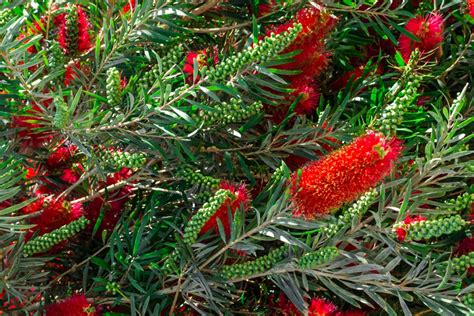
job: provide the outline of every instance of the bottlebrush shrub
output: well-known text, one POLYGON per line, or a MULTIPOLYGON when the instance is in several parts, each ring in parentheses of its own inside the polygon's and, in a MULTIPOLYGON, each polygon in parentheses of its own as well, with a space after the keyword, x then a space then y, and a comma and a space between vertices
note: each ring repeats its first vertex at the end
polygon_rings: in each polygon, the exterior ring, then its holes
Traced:
POLYGON ((468 81, 474 77, 471 19, 469 2, 433 6, 433 1, 332 1, 156 1, 152 0, 54 1, 2 1, 0 10, 0 314, 23 315, 287 315, 473 315, 472 298, 472 136, 473 90, 468 81))

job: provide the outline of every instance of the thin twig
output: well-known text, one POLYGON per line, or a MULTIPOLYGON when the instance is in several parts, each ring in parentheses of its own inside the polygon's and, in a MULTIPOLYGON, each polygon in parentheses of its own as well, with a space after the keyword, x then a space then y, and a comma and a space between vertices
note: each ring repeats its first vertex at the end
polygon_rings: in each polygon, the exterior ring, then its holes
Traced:
POLYGON ((178 280, 178 282, 175 295, 171 306, 169 316, 172 316, 174 314, 175 308, 180 290, 182 279, 183 275, 181 274, 178 280))
POLYGON ((214 7, 220 3, 220 0, 208 0, 210 1, 205 1, 202 5, 194 9, 190 12, 193 15, 200 15, 206 12, 214 7))

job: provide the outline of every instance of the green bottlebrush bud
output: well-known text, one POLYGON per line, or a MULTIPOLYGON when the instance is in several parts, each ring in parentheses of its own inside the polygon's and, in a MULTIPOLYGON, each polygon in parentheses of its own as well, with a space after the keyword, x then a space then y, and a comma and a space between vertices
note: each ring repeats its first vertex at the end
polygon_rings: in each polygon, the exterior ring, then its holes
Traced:
POLYGON ((467 294, 462 297, 462 301, 465 305, 469 307, 474 308, 474 294, 470 293, 468 294, 467 294))
POLYGON ((78 219, 69 223, 49 233, 42 235, 31 240, 26 243, 23 249, 24 256, 30 256, 35 254, 44 252, 50 249, 59 243, 66 240, 70 238, 85 228, 89 224, 89 220, 83 216, 78 219))
POLYGON ((453 273, 462 274, 472 267, 474 267, 474 251, 466 255, 461 256, 453 258, 451 261, 453 273))
POLYGON ((199 233, 204 225, 220 207, 226 199, 235 197, 233 193, 227 190, 219 189, 212 198, 201 207, 198 211, 189 221, 186 226, 184 230, 184 234, 183 238, 185 243, 189 245, 194 244, 198 237, 199 233))
POLYGON ((121 99, 121 95, 122 91, 121 86, 121 79, 119 71, 114 67, 107 69, 106 89, 107 99, 109 105, 114 106, 120 105, 121 99))
POLYGON ((119 170, 125 167, 135 169, 143 167, 147 161, 145 153, 135 153, 120 151, 122 150, 107 149, 101 146, 97 153, 101 161, 104 168, 112 170, 119 170))
POLYGON ((326 234, 329 238, 334 235, 342 228, 347 225, 351 223, 353 218, 361 216, 366 212, 377 196, 377 192, 374 188, 366 193, 361 197, 353 204, 348 209, 343 211, 341 215, 338 216, 336 223, 332 223, 327 226, 322 228, 322 232, 326 234))
POLYGON ((220 179, 217 179, 210 176, 206 176, 204 175, 199 171, 195 171, 191 168, 187 167, 184 167, 183 169, 178 172, 178 176, 182 177, 186 182, 192 185, 198 185, 211 189, 216 189, 219 185, 221 181, 220 179))
POLYGON ((255 274, 264 272, 272 268, 276 264, 283 259, 288 248, 286 245, 271 251, 266 255, 259 257, 254 260, 245 262, 240 264, 227 265, 222 267, 220 272, 222 276, 228 279, 233 279, 248 276, 255 274))
POLYGON ((393 226, 393 231, 396 232, 399 228, 403 228, 406 233, 405 240, 416 240, 414 241, 430 239, 434 237, 439 237, 443 235, 448 235, 461 230, 466 226, 467 222, 459 215, 454 216, 448 217, 431 220, 413 222, 409 224, 405 224, 403 221, 398 223, 393 226))
POLYGON ((60 129, 64 128, 69 122, 69 114, 70 116, 68 105, 64 100, 62 96, 59 96, 54 99, 54 103, 56 110, 53 121, 53 126, 60 129))
POLYGON ((75 5, 70 4, 67 9, 66 20, 65 24, 66 32, 67 53, 71 55, 75 54, 77 52, 78 44, 78 20, 77 9, 75 5))
POLYGON ((275 56, 286 48, 290 43, 294 41, 298 34, 302 29, 302 25, 296 22, 291 29, 290 27, 287 31, 277 35, 273 34, 261 40, 256 44, 246 49, 242 52, 229 57, 218 64, 214 67, 210 67, 207 71, 208 79, 212 81, 223 80, 228 76, 237 72, 241 69, 249 65, 253 62, 263 62, 275 56))
POLYGON ((380 119, 376 123, 378 129, 387 135, 391 135, 395 134, 397 126, 401 124, 403 120, 403 115, 411 104, 415 101, 418 95, 417 92, 422 78, 414 73, 414 67, 418 61, 419 57, 419 51, 415 50, 412 54, 408 63, 405 67, 403 74, 396 86, 402 86, 401 90, 392 102, 382 111, 380 119))
POLYGON ((184 52, 184 48, 181 46, 177 46, 176 48, 169 51, 162 57, 160 57, 161 65, 159 64, 154 65, 153 67, 144 73, 138 82, 138 85, 144 89, 145 91, 149 90, 162 75, 168 71, 171 67, 179 62, 184 52))
POLYGON ((13 11, 9 9, 5 9, 0 11, 0 27, 2 27, 16 16, 13 12, 13 11))
POLYGON ((280 182, 283 178, 288 179, 290 176, 290 172, 286 164, 282 161, 280 166, 275 170, 271 177, 269 181, 269 183, 276 183, 280 182))
POLYGON ((57 66, 62 66, 64 63, 64 55, 62 50, 58 42, 56 41, 52 41, 51 45, 49 46, 47 54, 48 58, 49 68, 52 69, 59 67, 57 66))
POLYGON ((116 282, 108 282, 106 285, 106 290, 112 292, 110 293, 115 294, 119 292, 120 290, 120 285, 116 282))
POLYGON ((213 110, 211 111, 200 110, 199 112, 192 115, 193 120, 197 122, 201 126, 205 127, 209 127, 213 125, 224 126, 231 123, 241 122, 261 112, 263 106, 260 101, 252 103, 251 105, 244 107, 240 101, 236 99, 231 99, 228 103, 224 102, 218 106, 215 106, 213 110))
POLYGON ((179 254, 175 251, 173 251, 168 257, 165 261, 161 269, 162 273, 164 274, 168 274, 174 270, 177 270, 177 264, 176 264, 179 258, 179 254))
POLYGON ((299 266, 305 269, 310 269, 320 265, 322 265, 334 260, 339 254, 339 252, 337 248, 333 246, 325 247, 315 251, 307 253, 301 257, 298 261, 299 266))
POLYGON ((461 195, 457 196, 455 199, 451 199, 444 202, 445 206, 441 207, 441 208, 451 212, 461 212, 470 208, 471 205, 474 201, 474 194, 473 194, 466 192, 461 195))
POLYGON ((161 58, 162 69, 163 69, 165 73, 170 68, 180 61, 182 56, 184 52, 184 47, 182 46, 178 46, 173 50, 168 51, 166 55, 165 56, 161 58))

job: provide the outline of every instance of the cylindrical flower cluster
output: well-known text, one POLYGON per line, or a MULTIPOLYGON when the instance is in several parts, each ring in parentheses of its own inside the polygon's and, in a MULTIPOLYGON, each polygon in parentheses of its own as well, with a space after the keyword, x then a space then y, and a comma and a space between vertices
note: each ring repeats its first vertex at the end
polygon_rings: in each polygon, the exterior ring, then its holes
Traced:
POLYGON ((229 216, 229 210, 233 217, 238 208, 242 208, 243 211, 247 211, 248 207, 249 207, 250 197, 245 185, 235 186, 225 181, 220 183, 220 189, 229 192, 228 198, 221 204, 215 212, 213 212, 208 220, 206 220, 199 233, 201 235, 202 235, 211 230, 214 230, 217 235, 219 232, 217 220, 219 220, 227 237, 230 235, 231 228, 231 224, 229 216))
POLYGON ((143 76, 139 79, 138 84, 146 91, 148 91, 162 75, 175 65, 178 64, 181 58, 184 53, 184 48, 180 45, 167 52, 164 56, 160 58, 160 62, 152 66, 149 70, 145 72, 143 76))
POLYGON ((225 266, 223 266, 221 272, 224 277, 230 279, 247 276, 257 273, 260 273, 268 270, 272 268, 272 266, 282 260, 284 256, 287 251, 288 247, 285 245, 281 247, 271 251, 266 255, 244 263, 225 266))
POLYGON ((132 168, 130 169, 140 168, 144 166, 147 160, 146 155, 140 152, 129 152, 121 150, 122 149, 106 148, 100 146, 97 153, 102 161, 104 167, 108 169, 116 171, 125 168, 132 168))
POLYGON ((192 168, 188 167, 184 167, 183 169, 179 171, 178 175, 184 179, 185 181, 191 185, 197 185, 211 189, 214 189, 218 187, 221 181, 221 180, 213 177, 204 175, 199 171, 193 170, 192 168))
POLYGON ((278 35, 272 34, 270 36, 266 37, 257 44, 236 55, 231 56, 220 63, 214 68, 209 69, 207 73, 210 80, 214 81, 217 80, 221 80, 232 74, 255 61, 263 62, 275 56, 286 48, 297 36, 302 29, 302 24, 296 23, 284 32, 278 35))
POLYGON ((310 269, 315 267, 321 265, 325 264, 335 259, 339 254, 337 247, 329 246, 330 247, 325 247, 312 252, 307 253, 301 257, 298 261, 299 266, 305 269, 310 269))
POLYGON ((211 110, 201 110, 192 116, 193 120, 200 126, 208 127, 211 126, 224 126, 233 123, 241 122, 257 114, 262 110, 263 106, 260 100, 249 105, 245 105, 240 101, 236 99, 232 99, 228 102, 223 102, 211 110))
POLYGON ((24 245, 23 251, 25 256, 30 256, 34 254, 44 252, 50 249, 61 242, 67 240, 85 228, 89 224, 89 220, 88 220, 83 216, 78 219, 67 224, 49 233, 42 235, 31 240, 24 245))
POLYGON ((344 204, 353 201, 380 182, 392 169, 401 151, 401 142, 394 138, 388 138, 379 133, 371 131, 357 138, 351 143, 331 153, 320 160, 312 162, 293 175, 291 181, 291 196, 294 206, 294 215, 310 219, 316 218, 336 210, 344 204))
POLYGON ((339 230, 345 226, 350 224, 353 218, 363 215, 366 212, 377 196, 377 192, 374 188, 366 193, 362 196, 346 210, 345 209, 341 215, 339 215, 336 223, 332 223, 320 230, 330 237, 336 234, 339 230))
POLYGON ((462 299, 462 302, 466 305, 472 308, 473 306, 474 308, 474 295, 473 293, 469 293, 469 294, 464 295, 462 299))
POLYGON ((381 131, 386 135, 395 134, 396 128, 402 123, 404 114, 408 108, 416 99, 418 95, 418 90, 420 86, 421 77, 418 75, 413 73, 413 66, 418 58, 419 54, 419 50, 415 50, 412 54, 404 72, 405 78, 405 83, 401 90, 395 98, 383 111, 380 119, 378 123, 379 129, 381 131))
POLYGON ((461 230, 468 223, 459 215, 431 220, 427 220, 423 218, 420 220, 412 220, 408 222, 405 220, 394 225, 393 230, 397 235, 399 240, 402 241, 406 239, 411 240, 419 241, 450 234, 461 230))
POLYGON ((473 267, 474 267, 474 251, 462 256, 456 257, 451 260, 452 266, 453 271, 459 274, 463 274, 466 271, 473 267))
POLYGON ((106 87, 106 92, 108 104, 112 106, 116 106, 120 104, 121 100, 121 95, 122 91, 121 86, 121 78, 120 73, 116 67, 112 67, 107 70, 106 87))
POLYGON ((196 240, 206 223, 208 223, 221 207, 225 205, 227 200, 232 200, 236 198, 230 191, 223 189, 219 189, 215 194, 209 201, 204 204, 194 216, 190 219, 185 228, 184 233, 183 239, 186 244, 190 245, 194 244, 196 240))
POLYGON ((474 193, 465 192, 465 193, 447 201, 445 201, 445 207, 441 207, 444 209, 451 212, 460 212, 465 210, 469 208, 474 201, 474 193))

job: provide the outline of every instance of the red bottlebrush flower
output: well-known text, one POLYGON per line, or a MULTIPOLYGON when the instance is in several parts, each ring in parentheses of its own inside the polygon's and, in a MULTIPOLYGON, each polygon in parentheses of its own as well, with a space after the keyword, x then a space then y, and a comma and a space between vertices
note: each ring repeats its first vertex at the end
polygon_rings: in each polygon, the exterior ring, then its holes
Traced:
POLYGON ((335 26, 336 18, 327 12, 314 7, 301 9, 297 14, 294 19, 278 26, 269 28, 266 33, 267 36, 272 33, 279 34, 287 30, 296 22, 301 23, 303 28, 295 40, 283 53, 293 52, 291 51, 301 50, 299 54, 293 57, 295 61, 278 67, 284 69, 298 69, 303 72, 298 76, 312 78, 317 76, 326 68, 330 54, 325 51, 324 38, 335 26))
POLYGON ((76 183, 84 172, 84 169, 80 163, 76 163, 69 169, 65 169, 62 174, 60 178, 64 181, 70 184, 76 183))
POLYGON ((337 308, 334 304, 324 299, 320 298, 313 298, 310 305, 308 309, 308 316, 329 316, 336 312, 337 308))
POLYGON ((292 302, 282 293, 280 293, 278 297, 278 299, 276 303, 274 301, 274 295, 270 295, 269 300, 268 306, 272 313, 272 315, 294 316, 298 316, 301 315, 301 314, 292 302))
POLYGON ((63 49, 64 53, 67 53, 68 49, 67 40, 67 36, 66 17, 66 13, 64 13, 57 15, 54 19, 54 24, 57 28, 58 30, 58 35, 57 40, 61 48, 63 49))
POLYGON ((418 97, 418 98, 416 102, 416 105, 420 107, 425 107, 425 105, 429 102, 431 98, 428 96, 422 96, 418 97))
POLYGON ((46 307, 46 316, 62 316, 66 315, 71 316, 100 316, 101 314, 92 304, 88 302, 87 298, 82 294, 76 294, 62 301, 48 305, 46 307))
POLYGON ((106 182, 106 184, 107 186, 115 184, 121 181, 123 181, 129 178, 132 174, 132 170, 128 168, 124 167, 119 171, 107 177, 106 182))
POLYGON ((77 71, 81 70, 81 65, 79 61, 76 61, 72 64, 68 64, 66 67, 64 78, 64 84, 65 86, 69 86, 72 82, 74 80, 78 77, 77 71))
POLYGON ((392 170, 394 163, 401 151, 401 142, 394 138, 386 138, 381 133, 371 132, 357 138, 351 143, 331 153, 322 159, 311 163, 301 169, 301 174, 297 173, 293 174, 291 181, 292 199, 295 207, 294 215, 312 219, 336 210, 344 204, 352 201, 378 183, 392 170))
POLYGON ((40 168, 35 169, 31 167, 27 168, 26 167, 25 179, 28 180, 29 180, 36 177, 38 175, 40 168))
POLYGON ((136 0, 128 0, 127 4, 122 7, 122 11, 125 13, 130 12, 128 11, 133 11, 136 5, 136 0))
POLYGON ((276 4, 274 0, 269 0, 271 1, 267 1, 267 3, 259 3, 258 6, 258 12, 257 17, 262 17, 269 14, 274 11, 275 11, 275 8, 276 4))
MULTIPOLYGON (((87 15, 85 11, 80 6, 76 6, 77 20, 77 25, 75 26, 77 29, 77 52, 82 53, 87 52, 92 46, 90 33, 91 29, 91 25, 87 15)), ((58 42, 65 53, 76 53, 70 51, 70 47, 68 47, 68 38, 70 32, 67 28, 66 22, 67 14, 63 13, 57 15, 54 19, 54 24, 58 30, 58 42)))
POLYGON ((122 78, 121 79, 120 86, 122 90, 126 88, 127 84, 128 84, 127 79, 128 78, 124 77, 122 78))
POLYGON ((24 207, 23 206, 22 212, 25 214, 30 214, 38 212, 41 210, 45 201, 45 198, 41 196, 38 199, 24 207))
POLYGON ((45 127, 44 120, 40 117, 44 114, 42 110, 39 106, 35 105, 23 115, 12 117, 12 122, 11 124, 13 128, 18 128, 19 130, 17 134, 20 139, 25 146, 37 148, 43 146, 47 141, 51 140, 51 135, 47 132, 38 130, 45 127))
POLYGON ((319 102, 319 97, 320 95, 315 84, 311 78, 298 76, 292 79, 290 87, 295 90, 285 98, 286 103, 278 107, 270 106, 266 106, 266 111, 271 114, 271 119, 275 124, 279 124, 283 121, 286 116, 290 104, 301 94, 302 96, 294 109, 294 112, 301 115, 309 114, 315 110, 319 102))
POLYGON ((465 255, 469 253, 474 251, 474 237, 467 237, 460 241, 454 252, 456 254, 454 255, 460 256, 465 255))
POLYGON ((73 219, 77 219, 83 215, 84 213, 84 211, 82 203, 74 203, 76 204, 72 204, 71 207, 70 212, 72 220, 73 219))
MULTIPOLYGON (((20 40, 30 35, 43 35, 44 33, 44 25, 46 25, 46 19, 47 18, 43 17, 37 21, 34 22, 32 26, 27 28, 27 31, 19 35, 18 39, 20 40)), ((35 46, 31 46, 27 48, 27 52, 33 54, 37 53, 38 51, 36 47, 35 46)), ((31 71, 35 70, 34 66, 31 71)), ((42 39, 40 39, 40 43, 42 43, 42 39)), ((26 44, 29 41, 25 41, 26 44)))
MULTIPOLYGON (((43 201, 41 208, 41 213, 37 216, 30 218, 29 222, 36 225, 30 233, 30 237, 34 231, 39 231, 40 235, 56 229, 78 218, 83 214, 81 204, 71 206, 70 202, 62 198, 57 200, 55 196, 49 198, 41 198, 33 203, 37 203, 34 207, 38 208, 39 202, 43 201)), ((32 209, 23 209, 24 213, 28 213, 32 209)), ((30 204, 27 208, 32 205, 30 204)))
POLYGON ((70 202, 62 198, 57 200, 54 196, 47 197, 38 195, 37 200, 22 208, 22 214, 35 214, 30 218, 28 219, 29 223, 35 225, 26 235, 27 240, 31 238, 36 231, 40 235, 50 232, 79 218, 83 213, 82 206, 80 203, 71 206, 70 202))
MULTIPOLYGON (((332 83, 332 87, 337 90, 344 89, 351 80, 355 82, 357 80, 363 76, 366 65, 367 64, 364 64, 359 66, 352 70, 345 73, 340 77, 332 83)), ((372 74, 376 74, 380 75, 384 73, 381 66, 379 65, 376 69, 373 67, 365 74, 364 79, 368 77, 372 74)))
POLYGON ((72 184, 76 182, 80 177, 74 170, 70 169, 65 169, 63 172, 63 173, 60 178, 65 182, 72 184))
POLYGON ((426 221, 427 219, 426 217, 419 215, 415 216, 407 216, 403 222, 404 225, 401 226, 396 229, 396 231, 397 237, 399 241, 404 241, 407 235, 406 226, 411 224, 411 223, 423 221, 426 221))
POLYGON ((33 193, 35 197, 42 197, 45 195, 49 195, 53 194, 56 188, 54 188, 52 183, 48 181, 48 179, 43 178, 42 180, 46 183, 42 185, 39 185, 33 193))
MULTIPOLYGON (((5 315, 4 311, 9 310, 16 309, 24 307, 27 303, 30 304, 40 301, 42 297, 39 293, 36 294, 37 289, 34 287, 32 287, 27 290, 24 290, 22 294, 23 294, 24 299, 17 297, 5 297, 5 290, 0 291, 0 303, 3 308, 0 312, 0 315, 5 315)), ((28 315, 34 315, 31 311, 28 315)))
POLYGON ((242 205, 245 212, 248 208, 249 203, 250 199, 250 196, 246 188, 243 184, 237 187, 227 182, 222 182, 219 188, 223 189, 228 190, 235 194, 235 199, 228 198, 220 207, 215 213, 205 224, 202 228, 200 232, 201 235, 204 234, 212 229, 217 233, 219 232, 218 229, 217 219, 219 219, 222 225, 227 236, 230 235, 230 222, 228 212, 229 208, 234 216, 237 209, 242 205))
MULTIPOLYGON (((273 33, 280 34, 286 31, 296 23, 302 24, 302 30, 293 42, 282 53, 288 53, 296 51, 300 52, 292 57, 293 61, 289 63, 277 66, 278 69, 300 70, 301 73, 291 77, 292 85, 291 87, 297 90, 292 94, 297 96, 298 92, 302 92, 306 95, 304 99, 300 101, 295 110, 299 115, 309 113, 317 105, 319 96, 315 86, 310 82, 319 76, 327 66, 329 62, 330 53, 326 51, 325 41, 325 37, 335 26, 336 22, 336 18, 319 6, 318 8, 314 7, 304 8, 296 13, 295 18, 283 24, 269 27, 266 31, 266 35, 269 36, 273 33)), ((272 115, 272 120, 278 124, 282 121, 286 113, 285 108, 276 109, 273 107, 266 107, 272 115)))
POLYGON ((436 51, 440 55, 440 45, 443 40, 444 23, 443 18, 439 13, 433 13, 424 17, 419 16, 411 19, 406 23, 405 29, 419 39, 419 42, 413 40, 404 34, 401 35, 399 39, 399 49, 405 61, 408 61, 412 51, 419 49, 421 53, 428 53, 436 51))
POLYGON ((467 7, 467 11, 469 15, 473 18, 474 18, 474 0, 468 0, 466 1, 467 7))
MULTIPOLYGON (((206 49, 198 51, 191 51, 187 54, 184 65, 183 70, 187 75, 187 81, 192 83, 192 78, 194 70, 194 61, 197 60, 199 71, 202 67, 211 65, 216 66, 219 61, 217 52, 217 48, 215 46, 211 55, 206 49)), ((199 74, 196 78, 196 80, 199 80, 199 74)))
POLYGON ((301 94, 302 96, 295 108, 295 112, 301 115, 310 113, 314 111, 318 104, 319 98, 319 94, 316 89, 315 85, 311 79, 307 80, 302 80, 298 77, 292 80, 291 88, 296 89, 292 94, 295 98, 301 94))
POLYGON ((66 23, 66 13, 61 13, 56 15, 55 14, 53 21, 54 26, 58 27, 66 23))
POLYGON ((312 42, 307 42, 309 43, 302 44, 298 49, 302 50, 302 52, 292 58, 296 61, 282 66, 279 68, 290 68, 295 67, 302 72, 297 76, 307 77, 312 78, 317 77, 326 69, 329 62, 330 53, 323 51, 324 46, 315 47, 312 42))
POLYGON ((64 167, 64 165, 77 151, 77 146, 73 145, 63 145, 54 150, 49 156, 46 161, 46 163, 49 168, 57 168, 64 167))
POLYGON ((84 11, 80 6, 77 6, 77 14, 78 20, 77 18, 78 42, 78 50, 81 54, 87 51, 92 47, 90 35, 91 25, 88 18, 87 14, 84 11))
MULTIPOLYGON (((91 201, 86 208, 86 216, 91 222, 91 226, 93 226, 103 210, 105 216, 103 217, 100 225, 99 232, 104 230, 111 231, 115 226, 121 215, 124 205, 129 199, 131 188, 130 186, 124 186, 118 190, 110 192, 107 200, 101 196, 91 201)), ((104 186, 108 186, 116 184, 127 179, 132 175, 132 171, 127 168, 123 168, 121 171, 117 172, 107 178, 104 186)))

